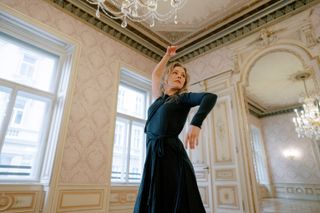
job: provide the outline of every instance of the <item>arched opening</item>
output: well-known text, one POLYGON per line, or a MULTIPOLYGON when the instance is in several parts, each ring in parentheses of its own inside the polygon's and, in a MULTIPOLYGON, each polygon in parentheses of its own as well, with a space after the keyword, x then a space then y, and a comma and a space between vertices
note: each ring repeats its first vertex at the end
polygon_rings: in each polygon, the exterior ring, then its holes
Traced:
POLYGON ((302 80, 298 80, 301 75, 306 75, 310 76, 305 80, 307 90, 310 94, 319 92, 319 66, 316 61, 307 50, 302 47, 295 44, 279 44, 260 51, 253 53, 251 58, 245 65, 241 71, 241 78, 240 85, 242 97, 245 103, 243 113, 245 113, 247 130, 246 139, 247 152, 250 157, 249 166, 251 170, 250 173, 254 191, 254 198, 256 209, 264 213, 263 209, 269 208, 270 212, 281 212, 281 209, 273 209, 276 202, 280 205, 295 205, 298 212, 300 200, 314 202, 318 199, 315 192, 316 188, 320 183, 320 173, 319 148, 313 139, 305 138, 299 138, 295 130, 295 126, 292 120, 295 115, 293 110, 301 107, 300 98, 306 96, 306 90, 302 80))

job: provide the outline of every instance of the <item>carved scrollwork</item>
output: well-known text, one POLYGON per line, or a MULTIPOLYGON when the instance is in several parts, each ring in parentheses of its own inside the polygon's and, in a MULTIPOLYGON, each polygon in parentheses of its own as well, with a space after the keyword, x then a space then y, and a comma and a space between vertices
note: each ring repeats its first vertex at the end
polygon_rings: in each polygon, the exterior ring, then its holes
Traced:
POLYGON ((13 205, 14 201, 14 197, 6 194, 5 193, 1 193, 0 196, 0 212, 3 212, 7 210, 13 205))

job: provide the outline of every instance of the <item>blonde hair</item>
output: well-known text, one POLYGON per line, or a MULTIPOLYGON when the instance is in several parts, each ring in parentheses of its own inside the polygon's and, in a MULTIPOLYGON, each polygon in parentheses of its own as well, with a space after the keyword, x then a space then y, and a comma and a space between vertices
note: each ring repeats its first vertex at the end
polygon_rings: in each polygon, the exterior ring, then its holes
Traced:
POLYGON ((179 67, 183 68, 185 72, 185 82, 182 88, 176 91, 176 92, 173 96, 173 97, 175 100, 178 94, 184 93, 188 91, 188 85, 190 78, 188 73, 186 67, 184 67, 181 63, 177 62, 174 62, 168 66, 166 70, 163 74, 161 79, 160 84, 161 95, 164 95, 165 93, 165 86, 167 81, 170 74, 174 69, 174 68, 179 67))

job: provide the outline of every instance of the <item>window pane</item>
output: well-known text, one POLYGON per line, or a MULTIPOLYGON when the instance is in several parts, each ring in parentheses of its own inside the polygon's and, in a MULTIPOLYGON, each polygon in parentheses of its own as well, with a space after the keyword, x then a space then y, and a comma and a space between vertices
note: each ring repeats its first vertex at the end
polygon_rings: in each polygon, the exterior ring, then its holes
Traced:
POLYGON ((254 168, 257 180, 258 183, 263 184, 268 184, 268 176, 265 158, 265 154, 263 150, 263 145, 261 140, 260 139, 261 134, 259 129, 255 127, 251 127, 251 142, 253 157, 254 160, 253 161, 254 168))
POLYGON ((1 66, 0 78, 1 78, 18 83, 39 89, 46 91, 52 91, 54 82, 55 84, 54 73, 55 68, 58 58, 36 48, 26 47, 22 45, 18 45, 16 41, 7 38, 0 34, 0 68, 1 66))
POLYGON ((112 172, 112 181, 117 182, 124 182, 126 181, 127 161, 127 155, 128 137, 127 137, 129 130, 129 121, 126 120, 121 118, 117 118, 116 123, 115 131, 114 146, 113 151, 112 172))
POLYGON ((144 124, 142 123, 133 122, 131 133, 130 155, 130 159, 129 178, 129 182, 140 182, 142 175, 144 159, 144 153, 145 145, 144 147, 145 142, 144 131, 144 124))
POLYGON ((21 177, 26 178, 32 178, 36 176, 38 165, 41 162, 40 155, 43 145, 43 136, 46 132, 46 128, 48 121, 47 117, 50 105, 49 101, 37 97, 26 93, 18 92, 14 107, 1 152, 0 161, 0 178, 17 178, 21 177))
POLYGON ((11 90, 11 89, 5 87, 1 87, 0 85, 0 132, 2 129, 3 121, 6 114, 6 111, 8 106, 9 98, 11 90))
POLYGON ((146 115, 146 100, 147 96, 146 92, 141 91, 133 89, 131 86, 131 88, 124 85, 120 85, 119 87, 118 98, 118 102, 117 111, 121 113, 122 113, 136 117, 143 119, 145 119, 146 115))

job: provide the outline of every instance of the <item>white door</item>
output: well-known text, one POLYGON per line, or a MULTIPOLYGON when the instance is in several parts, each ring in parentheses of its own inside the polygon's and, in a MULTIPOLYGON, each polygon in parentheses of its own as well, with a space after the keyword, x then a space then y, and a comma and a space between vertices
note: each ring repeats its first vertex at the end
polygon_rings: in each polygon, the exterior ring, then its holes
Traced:
MULTIPOLYGON (((210 166, 210 161, 209 154, 210 156, 209 148, 209 144, 210 138, 208 134, 208 119, 206 119, 203 124, 201 130, 199 140, 199 144, 195 149, 191 150, 187 150, 190 159, 194 167, 195 173, 197 180, 198 186, 202 199, 205 208, 207 213, 213 213, 212 196, 212 188, 210 166)), ((190 113, 190 117, 191 119, 194 113, 190 113)), ((194 109, 193 112, 197 109, 194 109)))
MULTIPOLYGON (((207 213, 241 213, 245 212, 243 206, 239 170, 239 163, 237 159, 237 149, 235 135, 236 135, 234 123, 235 123, 233 110, 232 112, 231 96, 227 95, 220 95, 218 100, 214 108, 207 117, 202 126, 199 140, 199 144, 197 148, 193 150, 187 150, 191 161, 194 167, 197 179, 198 185, 204 205, 206 209, 207 213)), ((197 109, 196 107, 191 112, 188 121, 189 123, 197 109)))

